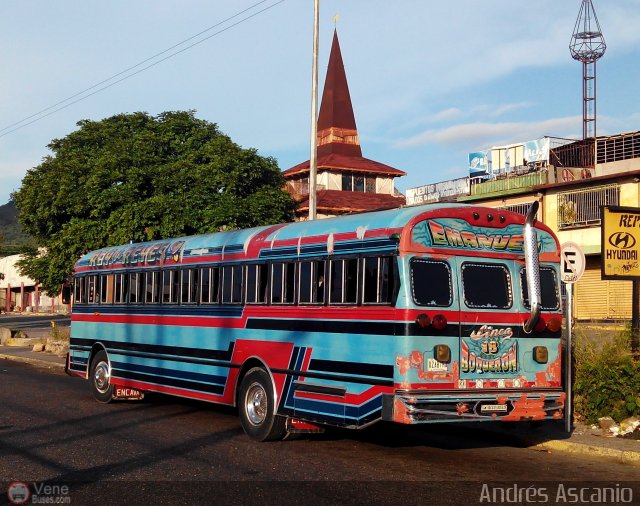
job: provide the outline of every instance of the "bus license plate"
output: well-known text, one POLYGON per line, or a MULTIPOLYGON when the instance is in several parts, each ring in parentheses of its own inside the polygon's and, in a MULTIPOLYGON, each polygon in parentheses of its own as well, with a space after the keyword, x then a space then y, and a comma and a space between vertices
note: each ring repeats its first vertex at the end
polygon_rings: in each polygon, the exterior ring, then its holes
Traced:
POLYGON ((121 387, 115 386, 114 391, 114 399, 140 400, 144 398, 144 393, 141 391, 136 389, 125 387, 121 387))
POLYGON ((505 404, 481 404, 480 409, 481 413, 507 413, 508 411, 508 406, 505 404))

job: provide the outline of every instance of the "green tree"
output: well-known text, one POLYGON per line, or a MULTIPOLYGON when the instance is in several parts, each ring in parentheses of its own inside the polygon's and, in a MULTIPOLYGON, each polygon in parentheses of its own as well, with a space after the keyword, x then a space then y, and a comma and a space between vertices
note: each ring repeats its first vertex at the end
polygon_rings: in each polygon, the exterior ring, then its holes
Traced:
POLYGON ((77 124, 80 128, 61 139, 53 140, 48 146, 52 153, 38 166, 28 171, 19 190, 12 195, 19 210, 19 218, 24 230, 34 237, 40 250, 32 249, 19 264, 23 273, 38 281, 49 294, 57 293, 81 254, 104 246, 270 224, 292 220, 294 203, 284 188, 284 180, 275 159, 259 156, 255 149, 243 149, 218 130, 217 125, 195 118, 194 111, 186 112, 166 112, 154 117, 146 113, 121 114, 99 121, 82 120, 77 124))

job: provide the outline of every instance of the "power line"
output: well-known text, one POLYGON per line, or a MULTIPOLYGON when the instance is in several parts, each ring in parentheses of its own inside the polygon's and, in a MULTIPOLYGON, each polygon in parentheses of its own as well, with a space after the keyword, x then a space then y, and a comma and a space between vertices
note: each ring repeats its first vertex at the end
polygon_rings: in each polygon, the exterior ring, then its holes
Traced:
POLYGON ((262 0, 241 11, 170 47, 138 63, 71 96, 14 123, 0 129, 0 138, 43 119, 92 96, 151 68, 208 40, 286 1, 280 0, 235 22, 216 32, 162 58, 132 73, 127 73, 188 42, 244 14, 269 0, 262 0), (125 76, 115 81, 113 79, 125 74, 125 76), (90 93, 85 95, 89 90, 98 89, 90 93), (77 97, 81 98, 68 102, 77 97), (57 108, 58 105, 67 104, 57 108), (97 88, 103 84, 107 85, 97 88), (47 114, 42 114, 49 111, 47 114))

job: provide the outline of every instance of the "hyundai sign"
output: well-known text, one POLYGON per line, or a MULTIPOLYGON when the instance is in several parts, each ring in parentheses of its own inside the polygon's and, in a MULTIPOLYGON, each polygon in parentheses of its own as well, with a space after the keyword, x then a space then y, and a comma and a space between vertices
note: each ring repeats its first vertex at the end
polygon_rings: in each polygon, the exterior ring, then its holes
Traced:
POLYGON ((635 208, 612 206, 601 207, 601 228, 602 232, 601 241, 601 259, 602 279, 640 279, 640 262, 639 258, 640 240, 640 208, 635 208))

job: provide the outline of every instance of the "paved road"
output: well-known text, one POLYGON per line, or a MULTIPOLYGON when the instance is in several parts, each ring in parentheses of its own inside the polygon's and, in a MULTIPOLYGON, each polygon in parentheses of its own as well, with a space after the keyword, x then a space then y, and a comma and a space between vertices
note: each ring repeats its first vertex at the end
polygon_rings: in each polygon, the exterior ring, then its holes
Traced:
POLYGON ((49 327, 52 320, 56 321, 57 325, 64 326, 70 326, 70 317, 64 314, 44 315, 22 315, 6 314, 4 315, 0 315, 0 327, 9 327, 13 329, 42 328, 49 327))
MULTIPOLYGON (((521 448, 507 433, 497 437, 480 428, 466 426, 408 427, 381 424, 363 432, 331 430, 324 434, 275 443, 254 443, 244 435, 233 409, 161 396, 148 396, 144 401, 97 404, 90 396, 86 381, 10 361, 0 361, 0 505, 10 482, 17 480, 32 484, 45 481, 64 487, 73 504, 220 504, 233 503, 294 504, 478 504, 482 494, 499 488, 519 491, 533 485, 540 494, 555 497, 559 486, 595 487, 600 481, 610 485, 638 479, 637 467, 521 448)), ((634 502, 640 502, 640 484, 636 481, 634 486, 634 502)))

